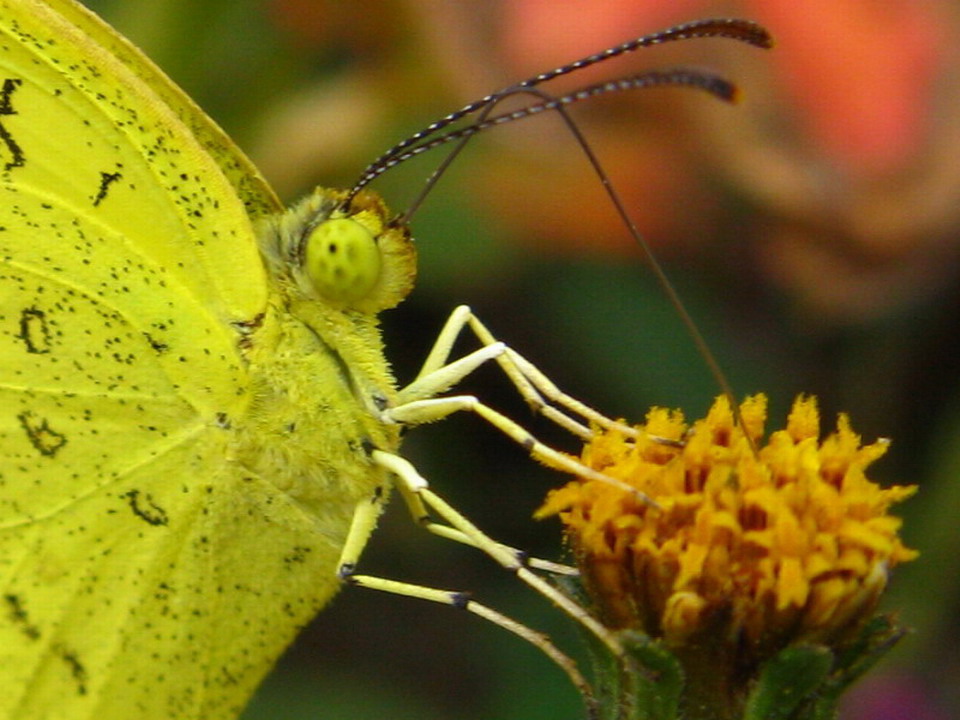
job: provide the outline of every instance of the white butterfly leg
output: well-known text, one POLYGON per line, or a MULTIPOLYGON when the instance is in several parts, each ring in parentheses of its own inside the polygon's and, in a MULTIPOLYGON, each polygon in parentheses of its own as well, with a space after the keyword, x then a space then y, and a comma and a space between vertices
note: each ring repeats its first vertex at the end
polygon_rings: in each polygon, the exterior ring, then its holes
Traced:
MULTIPOLYGON (((399 595, 431 601, 469 611, 520 637, 539 649, 566 673, 571 682, 583 695, 592 713, 594 706, 592 689, 571 658, 554 645, 548 637, 472 599, 468 593, 445 590, 372 576, 355 574, 355 568, 382 511, 386 496, 381 487, 372 497, 358 504, 338 564, 338 577, 349 584, 399 595)), ((529 576, 549 591, 545 594, 570 612, 596 623, 585 611, 524 567, 513 551, 498 544, 477 529, 458 513, 428 490, 426 481, 409 462, 398 456, 378 450, 371 455, 374 461, 391 472, 397 480, 396 486, 411 508, 417 506, 423 510, 421 517, 426 515, 426 503, 451 524, 442 528, 467 535, 469 544, 479 547, 521 576, 529 576)))
POLYGON ((439 528, 456 531, 469 540, 469 544, 481 550, 506 569, 514 573, 524 582, 546 597, 571 617, 589 629, 612 648, 619 648, 619 643, 612 639, 609 632, 580 606, 529 569, 523 553, 493 540, 448 503, 430 489, 428 483, 410 462, 400 456, 376 450, 372 455, 375 462, 390 471, 396 479, 396 487, 421 524, 433 524, 428 513, 429 508, 449 525, 438 525, 439 528))
POLYGON ((399 392, 397 404, 383 411, 382 421, 410 425, 418 425, 435 421, 459 411, 474 412, 526 449, 532 457, 547 466, 567 473, 617 486, 645 502, 654 504, 648 497, 622 482, 587 467, 571 456, 556 450, 541 442, 521 425, 469 395, 435 397, 463 379, 485 362, 496 360, 524 397, 548 417, 579 436, 581 428, 588 438, 593 435, 585 427, 544 402, 537 388, 548 388, 567 407, 578 407, 577 412, 592 420, 601 419, 609 426, 622 426, 562 392, 531 364, 503 343, 495 340, 466 306, 459 306, 447 322, 417 378, 399 392), (452 362, 447 362, 454 340, 466 323, 471 325, 485 346, 452 362))
POLYGON ((498 341, 467 305, 461 305, 454 309, 442 329, 416 378, 399 393, 399 405, 418 400, 432 398, 448 389, 472 371, 462 372, 458 362, 449 363, 453 346, 465 329, 469 328, 485 349, 500 347, 483 359, 495 359, 523 398, 532 409, 582 439, 590 439, 593 435, 589 427, 550 404, 556 404, 586 421, 605 428, 615 427, 629 435, 636 435, 636 430, 622 423, 616 422, 562 391, 545 375, 519 353, 498 341))
MULTIPOLYGON (((609 483, 640 496, 636 490, 584 465, 575 458, 545 445, 519 424, 470 395, 439 396, 488 361, 495 360, 529 405, 536 411, 580 438, 593 437, 586 423, 619 428, 632 435, 636 432, 606 417, 564 393, 531 363, 494 337, 467 306, 460 306, 451 314, 415 380, 400 391, 395 405, 383 411, 382 421, 408 425, 426 424, 460 411, 473 411, 527 450, 537 461, 560 471, 609 483), (451 362, 452 347, 466 327, 471 330, 483 347, 451 362), (579 416, 584 423, 570 416, 579 416)), ((396 477, 396 486, 418 524, 437 535, 478 548, 521 579, 594 634, 617 655, 624 651, 617 638, 570 598, 532 571, 530 567, 571 573, 571 568, 537 560, 528 560, 522 552, 493 540, 427 487, 427 482, 406 459, 375 449, 371 459, 396 477)), ((340 577, 352 584, 463 607, 530 641, 563 668, 577 687, 588 688, 571 661, 544 636, 468 598, 464 593, 446 591, 354 573, 356 564, 382 510, 383 494, 359 505, 340 560, 340 577)))

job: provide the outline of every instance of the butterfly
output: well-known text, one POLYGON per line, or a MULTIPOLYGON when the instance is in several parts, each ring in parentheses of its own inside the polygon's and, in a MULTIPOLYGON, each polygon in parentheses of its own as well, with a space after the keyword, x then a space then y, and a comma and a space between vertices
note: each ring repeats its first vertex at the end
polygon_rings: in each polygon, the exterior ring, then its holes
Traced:
MULTIPOLYGON (((438 397, 476 366, 496 359, 528 395, 547 385, 464 309, 455 312, 414 383, 399 388, 385 360, 376 314, 399 303, 413 286, 417 260, 408 230, 373 193, 319 189, 287 211, 249 160, 205 114, 127 40, 73 0, 5 0, 0 5, 0 618, 0 718, 234 718, 284 648, 350 575, 353 582, 441 600, 416 586, 397 587, 350 574, 395 480, 414 512, 426 516, 427 487, 398 452, 401 428, 466 409, 478 412, 549 463, 570 463, 471 397, 438 397), (484 347, 459 361, 448 362, 453 339, 469 326, 484 347)), ((461 525, 447 534, 500 554, 503 548, 461 525)))

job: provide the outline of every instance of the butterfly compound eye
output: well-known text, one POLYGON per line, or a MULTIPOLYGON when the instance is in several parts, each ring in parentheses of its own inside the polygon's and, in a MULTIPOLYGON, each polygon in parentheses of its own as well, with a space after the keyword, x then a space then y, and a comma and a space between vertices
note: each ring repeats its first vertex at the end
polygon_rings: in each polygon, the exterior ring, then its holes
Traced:
POLYGON ((307 275, 317 292, 324 298, 339 303, 351 303, 363 299, 374 289, 380 277, 382 266, 381 253, 373 233, 360 223, 348 218, 333 218, 322 223, 311 231, 306 241, 305 266, 307 275))

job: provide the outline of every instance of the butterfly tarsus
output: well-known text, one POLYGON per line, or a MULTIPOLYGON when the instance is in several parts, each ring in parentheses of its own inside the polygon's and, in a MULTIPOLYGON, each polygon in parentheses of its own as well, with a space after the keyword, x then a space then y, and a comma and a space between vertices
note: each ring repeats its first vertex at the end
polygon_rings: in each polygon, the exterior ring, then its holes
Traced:
POLYGON ((521 425, 471 395, 436 396, 463 379, 486 361, 495 360, 522 396, 536 411, 581 439, 589 439, 594 434, 587 426, 575 420, 561 410, 549 405, 544 396, 550 397, 562 408, 602 427, 616 427, 631 436, 636 436, 637 430, 610 419, 563 392, 532 364, 493 336, 466 305, 456 308, 444 326, 417 377, 398 393, 398 403, 384 412, 383 421, 411 425, 429 423, 462 411, 473 412, 520 445, 535 459, 548 467, 586 479, 594 480, 618 487, 648 505, 657 506, 653 500, 629 485, 586 466, 573 457, 544 444, 521 425), (465 328, 469 328, 484 346, 450 363, 449 359, 455 342, 465 328))
MULTIPOLYGON (((449 525, 438 522, 428 509, 419 491, 427 488, 426 480, 405 460, 390 454, 384 454, 380 459, 381 464, 396 475, 403 473, 408 482, 398 484, 398 489, 415 523, 430 533, 449 540, 473 547, 478 547, 470 536, 449 525)), ((580 571, 571 566, 546 560, 541 558, 532 557, 525 551, 497 542, 503 556, 512 555, 516 566, 528 567, 555 575, 578 576, 580 571)))
POLYGON ((490 359, 495 360, 532 411, 549 419, 572 434, 587 441, 595 435, 588 425, 593 424, 607 429, 616 428, 630 436, 637 436, 635 428, 611 419, 564 392, 532 363, 516 351, 497 339, 467 305, 459 305, 449 316, 414 381, 400 391, 398 404, 434 396, 453 385, 482 363, 490 359), (461 366, 448 362, 455 343, 467 328, 484 347, 474 355, 475 363, 461 366), (585 423, 576 420, 550 404, 552 403, 583 419, 585 423), (467 372, 456 372, 458 366, 467 372))
MULTIPOLYGON (((433 533, 476 547, 594 632, 609 636, 606 644, 617 643, 583 608, 530 570, 524 553, 492 540, 451 506, 430 490, 426 481, 409 461, 392 453, 376 450, 371 453, 372 460, 396 477, 396 487, 403 497, 415 520, 433 533), (450 525, 443 525, 430 520, 429 507, 450 525)), ((522 638, 536 647, 564 671, 572 683, 582 694, 592 715, 595 702, 592 689, 572 659, 556 647, 548 637, 472 599, 468 593, 432 588, 415 584, 355 573, 359 558, 376 524, 386 498, 385 493, 376 493, 356 506, 352 522, 337 565, 337 577, 347 584, 443 604, 466 610, 495 624, 522 638)))

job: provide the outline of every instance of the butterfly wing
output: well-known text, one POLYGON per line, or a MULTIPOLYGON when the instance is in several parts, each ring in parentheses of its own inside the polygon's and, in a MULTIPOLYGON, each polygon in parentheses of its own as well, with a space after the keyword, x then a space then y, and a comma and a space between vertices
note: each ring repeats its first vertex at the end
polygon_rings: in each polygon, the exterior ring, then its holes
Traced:
POLYGON ((262 177, 258 169, 215 122, 205 113, 146 56, 92 12, 72 0, 46 0, 46 4, 91 42, 108 51, 111 56, 122 63, 142 80, 167 108, 172 110, 209 155, 215 160, 219 169, 233 185, 238 195, 246 206, 248 215, 254 218, 281 212, 283 208, 272 189, 262 177))
POLYGON ((267 212, 276 203, 245 160, 210 121, 128 44, 73 3, 21 0, 0 2, 0 591, 0 718, 213 718, 234 716, 282 649, 336 586, 331 572, 339 541, 316 531, 316 519, 254 472, 243 472, 235 461, 231 424, 250 404, 251 380, 242 352, 243 337, 269 316, 269 292, 249 213, 267 212))

